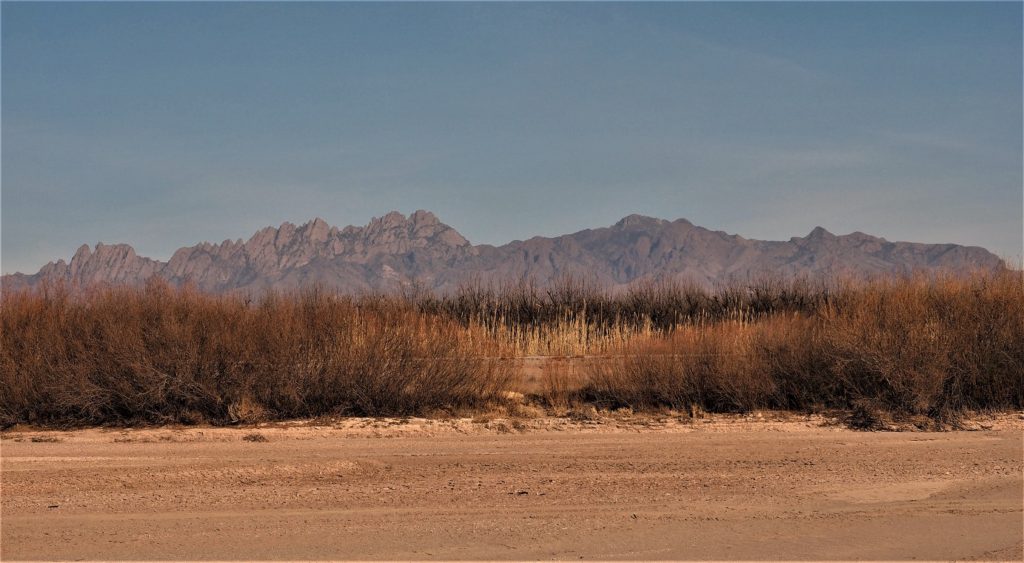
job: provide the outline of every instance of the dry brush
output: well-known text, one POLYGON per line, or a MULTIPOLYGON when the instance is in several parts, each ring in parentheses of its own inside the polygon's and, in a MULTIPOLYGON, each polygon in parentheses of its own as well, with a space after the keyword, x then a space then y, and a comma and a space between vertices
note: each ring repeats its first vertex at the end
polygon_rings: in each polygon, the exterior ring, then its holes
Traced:
POLYGON ((741 411, 763 408, 801 410, 840 408, 947 419, 966 409, 1019 409, 1024 407, 1024 280, 1020 271, 966 277, 910 276, 897 279, 827 284, 767 279, 710 290, 677 283, 642 283, 618 294, 569 280, 546 290, 525 283, 496 288, 473 285, 448 296, 414 292, 401 295, 341 296, 314 289, 259 297, 211 296, 153 281, 142 289, 110 288, 71 293, 60 286, 3 295, 0 309, 0 424, 34 423, 44 425, 231 422, 338 415, 406 415, 488 409, 515 386, 515 357, 539 354, 594 356, 578 381, 553 380, 536 399, 549 404, 586 403, 612 408, 741 411))

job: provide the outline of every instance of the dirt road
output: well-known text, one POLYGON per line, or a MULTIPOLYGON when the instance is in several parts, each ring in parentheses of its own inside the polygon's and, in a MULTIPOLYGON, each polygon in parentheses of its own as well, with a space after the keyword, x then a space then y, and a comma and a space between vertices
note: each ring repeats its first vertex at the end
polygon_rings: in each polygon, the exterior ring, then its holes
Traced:
POLYGON ((782 422, 720 418, 708 423, 670 419, 641 421, 351 420, 320 426, 303 425, 253 429, 165 429, 57 432, 12 431, 2 434, 2 559, 645 559, 1022 559, 1024 529, 1021 428, 1019 421, 974 432, 924 433, 860 433, 801 418, 782 422))

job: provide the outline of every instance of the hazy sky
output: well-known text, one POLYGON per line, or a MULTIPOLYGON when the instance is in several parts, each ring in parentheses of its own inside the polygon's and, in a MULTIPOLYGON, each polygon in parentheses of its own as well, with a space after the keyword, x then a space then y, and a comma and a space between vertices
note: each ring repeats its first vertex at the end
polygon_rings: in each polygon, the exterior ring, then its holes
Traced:
POLYGON ((610 224, 631 212, 677 219, 754 238, 789 239, 820 225, 838 234, 859 230, 892 239, 981 245, 1014 260, 1022 254, 1022 3, 580 4, 280 4, 262 3, 60 4, 2 2, 2 271, 35 271, 48 260, 69 257, 80 243, 130 242, 140 254, 165 259, 179 246, 249 236, 260 227, 321 216, 333 225, 362 224, 391 210, 430 209, 475 243, 500 243, 537 234, 554 235, 610 224))

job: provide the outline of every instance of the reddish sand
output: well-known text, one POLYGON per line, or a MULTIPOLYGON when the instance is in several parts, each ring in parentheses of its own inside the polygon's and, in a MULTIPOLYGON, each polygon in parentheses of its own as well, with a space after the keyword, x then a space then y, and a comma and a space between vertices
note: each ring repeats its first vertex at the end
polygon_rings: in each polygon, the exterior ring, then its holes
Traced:
POLYGON ((822 419, 790 416, 782 420, 720 417, 710 420, 628 417, 576 421, 548 418, 521 420, 347 420, 331 423, 224 429, 83 430, 70 432, 9 431, 2 434, 2 559, 912 559, 1023 559, 1024 533, 1021 414, 984 420, 975 432, 861 433, 826 424, 822 419))

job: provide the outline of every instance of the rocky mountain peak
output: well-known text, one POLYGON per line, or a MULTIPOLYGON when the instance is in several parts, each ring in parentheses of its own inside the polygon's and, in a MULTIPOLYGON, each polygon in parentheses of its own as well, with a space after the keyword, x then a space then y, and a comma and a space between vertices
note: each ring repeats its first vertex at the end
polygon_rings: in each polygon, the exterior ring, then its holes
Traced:
POLYGON ((380 218, 374 218, 362 231, 367 244, 388 246, 393 251, 401 251, 407 246, 397 241, 408 241, 409 247, 423 247, 438 243, 445 246, 454 247, 471 246, 468 240, 451 227, 443 223, 430 211, 418 210, 407 217, 398 211, 392 211, 380 218))
POLYGON ((388 230, 404 227, 409 223, 405 216, 400 212, 396 211, 392 211, 379 218, 374 217, 367 226, 367 229, 375 231, 388 230))
POLYGON ((658 227, 667 224, 668 222, 662 219, 655 218, 638 214, 631 214, 618 221, 614 226, 621 229, 630 228, 646 228, 658 227))
POLYGON ((837 238, 835 235, 824 228, 820 226, 816 226, 807 236, 806 239, 814 240, 831 239, 837 238))
POLYGON ((410 217, 410 221, 416 226, 438 225, 440 222, 437 217, 431 212, 424 210, 416 210, 410 217))
POLYGON ((302 226, 303 231, 309 239, 314 242, 322 242, 326 241, 330 234, 331 230, 331 226, 320 217, 316 217, 310 222, 302 226))
POLYGON ((76 251, 72 258, 72 261, 77 260, 81 261, 88 260, 92 253, 90 246, 87 244, 82 244, 76 251))
POLYGON ((69 261, 50 262, 35 274, 4 276, 4 290, 32 287, 44 281, 65 281, 81 287, 96 283, 138 285, 157 275, 177 284, 189 282, 206 291, 219 292, 291 289, 314 283, 349 291, 394 289, 415 280, 441 291, 452 289, 471 278, 498 282, 532 278, 542 285, 572 274, 612 287, 643 279, 681 279, 710 285, 764 274, 829 276, 838 274, 889 275, 914 270, 942 269, 956 271, 991 270, 1006 268, 999 258, 979 247, 892 242, 861 233, 837 236, 820 227, 787 241, 758 241, 703 228, 681 219, 671 222, 641 215, 628 215, 610 228, 589 229, 558 237, 537 237, 500 246, 475 246, 427 210, 417 210, 407 217, 395 210, 362 226, 349 226, 339 230, 320 217, 298 226, 288 222, 256 231, 246 242, 227 240, 219 244, 203 243, 177 250, 167 263, 137 256, 133 248, 125 244, 80 246, 69 261))

